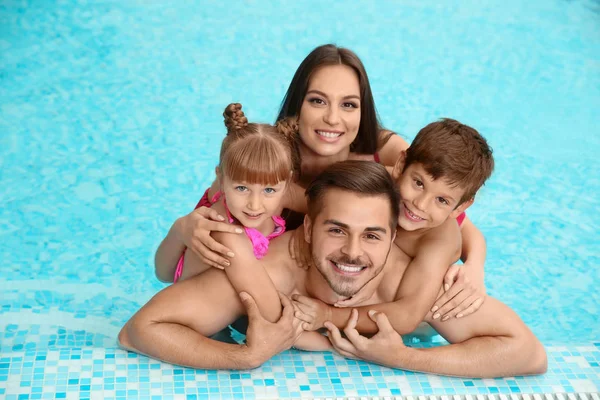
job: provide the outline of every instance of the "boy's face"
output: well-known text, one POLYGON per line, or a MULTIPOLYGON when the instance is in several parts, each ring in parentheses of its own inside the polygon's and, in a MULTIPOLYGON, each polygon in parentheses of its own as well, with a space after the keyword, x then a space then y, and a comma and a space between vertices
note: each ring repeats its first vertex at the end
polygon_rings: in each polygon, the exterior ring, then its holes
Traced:
POLYGON ((394 177, 399 188, 401 201, 400 206, 399 227, 407 231, 412 231, 435 228, 443 223, 449 218, 456 218, 472 204, 473 200, 469 200, 458 206, 460 200, 464 193, 464 189, 449 183, 442 178, 435 180, 429 175, 421 164, 412 164, 402 172, 403 160, 400 166, 397 164, 394 170, 394 177))

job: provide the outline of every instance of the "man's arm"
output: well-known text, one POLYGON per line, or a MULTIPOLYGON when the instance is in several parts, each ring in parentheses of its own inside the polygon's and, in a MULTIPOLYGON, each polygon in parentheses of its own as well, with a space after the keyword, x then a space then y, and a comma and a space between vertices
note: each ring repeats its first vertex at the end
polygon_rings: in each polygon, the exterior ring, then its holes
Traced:
POLYGON ((379 328, 378 333, 371 338, 362 337, 354 328, 356 313, 344 330, 347 339, 342 338, 336 326, 328 324, 330 338, 335 349, 343 355, 381 364, 389 367, 444 375, 479 378, 537 374, 545 373, 547 369, 547 357, 544 347, 523 322, 509 307, 490 297, 476 314, 442 323, 428 317, 427 321, 449 341, 454 344, 430 348, 406 348, 399 334, 394 331, 385 315, 381 313, 375 313, 372 318, 376 321, 379 328))
POLYGON ((400 357, 400 368, 409 369, 418 369, 427 372, 449 375, 481 377, 508 376, 545 373, 547 369, 547 357, 544 347, 516 313, 503 303, 490 296, 477 313, 460 319, 452 319, 444 323, 428 318, 427 321, 447 340, 454 344, 428 349, 413 349, 400 357))
MULTIPOLYGON (((229 282, 224 272, 215 269, 211 269, 202 274, 168 287, 157 294, 128 321, 119 334, 119 342, 122 347, 174 364, 203 369, 246 369, 256 367, 291 344, 293 313, 289 304, 285 322, 274 324, 264 321, 263 328, 254 330, 256 335, 267 335, 269 340, 254 340, 253 348, 243 345, 227 344, 210 339, 209 336, 219 331, 244 313, 244 308, 235 290, 229 282)), ((251 317, 250 328, 254 324, 251 317)))

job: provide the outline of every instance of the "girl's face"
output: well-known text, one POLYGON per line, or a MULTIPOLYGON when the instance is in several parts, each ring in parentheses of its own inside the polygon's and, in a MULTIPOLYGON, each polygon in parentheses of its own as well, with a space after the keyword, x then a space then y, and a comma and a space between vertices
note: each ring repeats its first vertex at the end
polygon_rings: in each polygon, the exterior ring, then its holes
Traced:
POLYGON ((281 214, 282 208, 282 201, 288 181, 281 181, 274 185, 252 184, 230 180, 228 177, 224 177, 221 184, 227 202, 227 206, 232 216, 238 220, 243 226, 260 230, 263 228, 265 223, 269 223, 272 216, 281 214))
POLYGON ((345 65, 333 65, 322 67, 316 70, 310 78, 308 89, 301 107, 299 119, 299 131, 303 146, 319 156, 333 156, 345 151, 349 151, 350 144, 354 141, 358 133, 361 115, 361 104, 360 89, 358 77, 353 69, 345 65))

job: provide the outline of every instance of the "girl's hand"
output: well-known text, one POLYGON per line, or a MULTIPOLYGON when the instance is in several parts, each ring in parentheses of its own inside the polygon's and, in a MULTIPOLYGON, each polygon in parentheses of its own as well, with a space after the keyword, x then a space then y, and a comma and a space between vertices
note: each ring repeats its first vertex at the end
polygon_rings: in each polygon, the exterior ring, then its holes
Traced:
POLYGON ((242 233, 242 229, 234 225, 224 222, 225 218, 212 209, 203 206, 193 211, 189 214, 181 218, 177 221, 178 227, 176 231, 180 240, 191 250, 198 255, 202 262, 214 267, 221 269, 230 265, 230 261, 222 256, 234 257, 234 253, 229 249, 213 239, 210 235, 211 231, 216 231, 232 233, 242 233))
POLYGON ((441 319, 441 321, 445 321, 453 317, 460 318, 472 314, 480 308, 486 298, 485 288, 481 288, 474 284, 465 273, 466 264, 463 265, 455 264, 449 268, 444 280, 444 292, 436 301, 431 311, 433 314, 433 319, 441 319))
POLYGON ((302 225, 293 232, 293 233, 288 246, 288 250, 291 258, 295 260, 298 267, 302 268, 306 270, 311 266, 312 260, 310 246, 306 241, 304 237, 304 229, 302 225))
POLYGON ((324 327, 324 323, 332 319, 330 307, 322 301, 297 294, 293 294, 292 298, 295 310, 295 317, 303 322, 303 329, 307 331, 314 331, 324 327))

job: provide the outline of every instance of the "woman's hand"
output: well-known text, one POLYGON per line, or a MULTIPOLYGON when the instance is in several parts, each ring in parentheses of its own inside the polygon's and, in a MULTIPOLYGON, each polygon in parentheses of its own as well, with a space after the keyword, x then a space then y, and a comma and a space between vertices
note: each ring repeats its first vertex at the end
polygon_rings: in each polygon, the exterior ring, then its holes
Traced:
POLYGON ((235 255, 231 250, 215 240, 210 235, 211 231, 216 231, 241 234, 243 232, 240 227, 224 222, 225 218, 212 209, 203 206, 193 211, 176 222, 177 226, 176 232, 179 239, 182 242, 192 251, 198 255, 202 262, 217 268, 222 269, 230 265, 230 261, 225 256, 231 258, 235 255))

